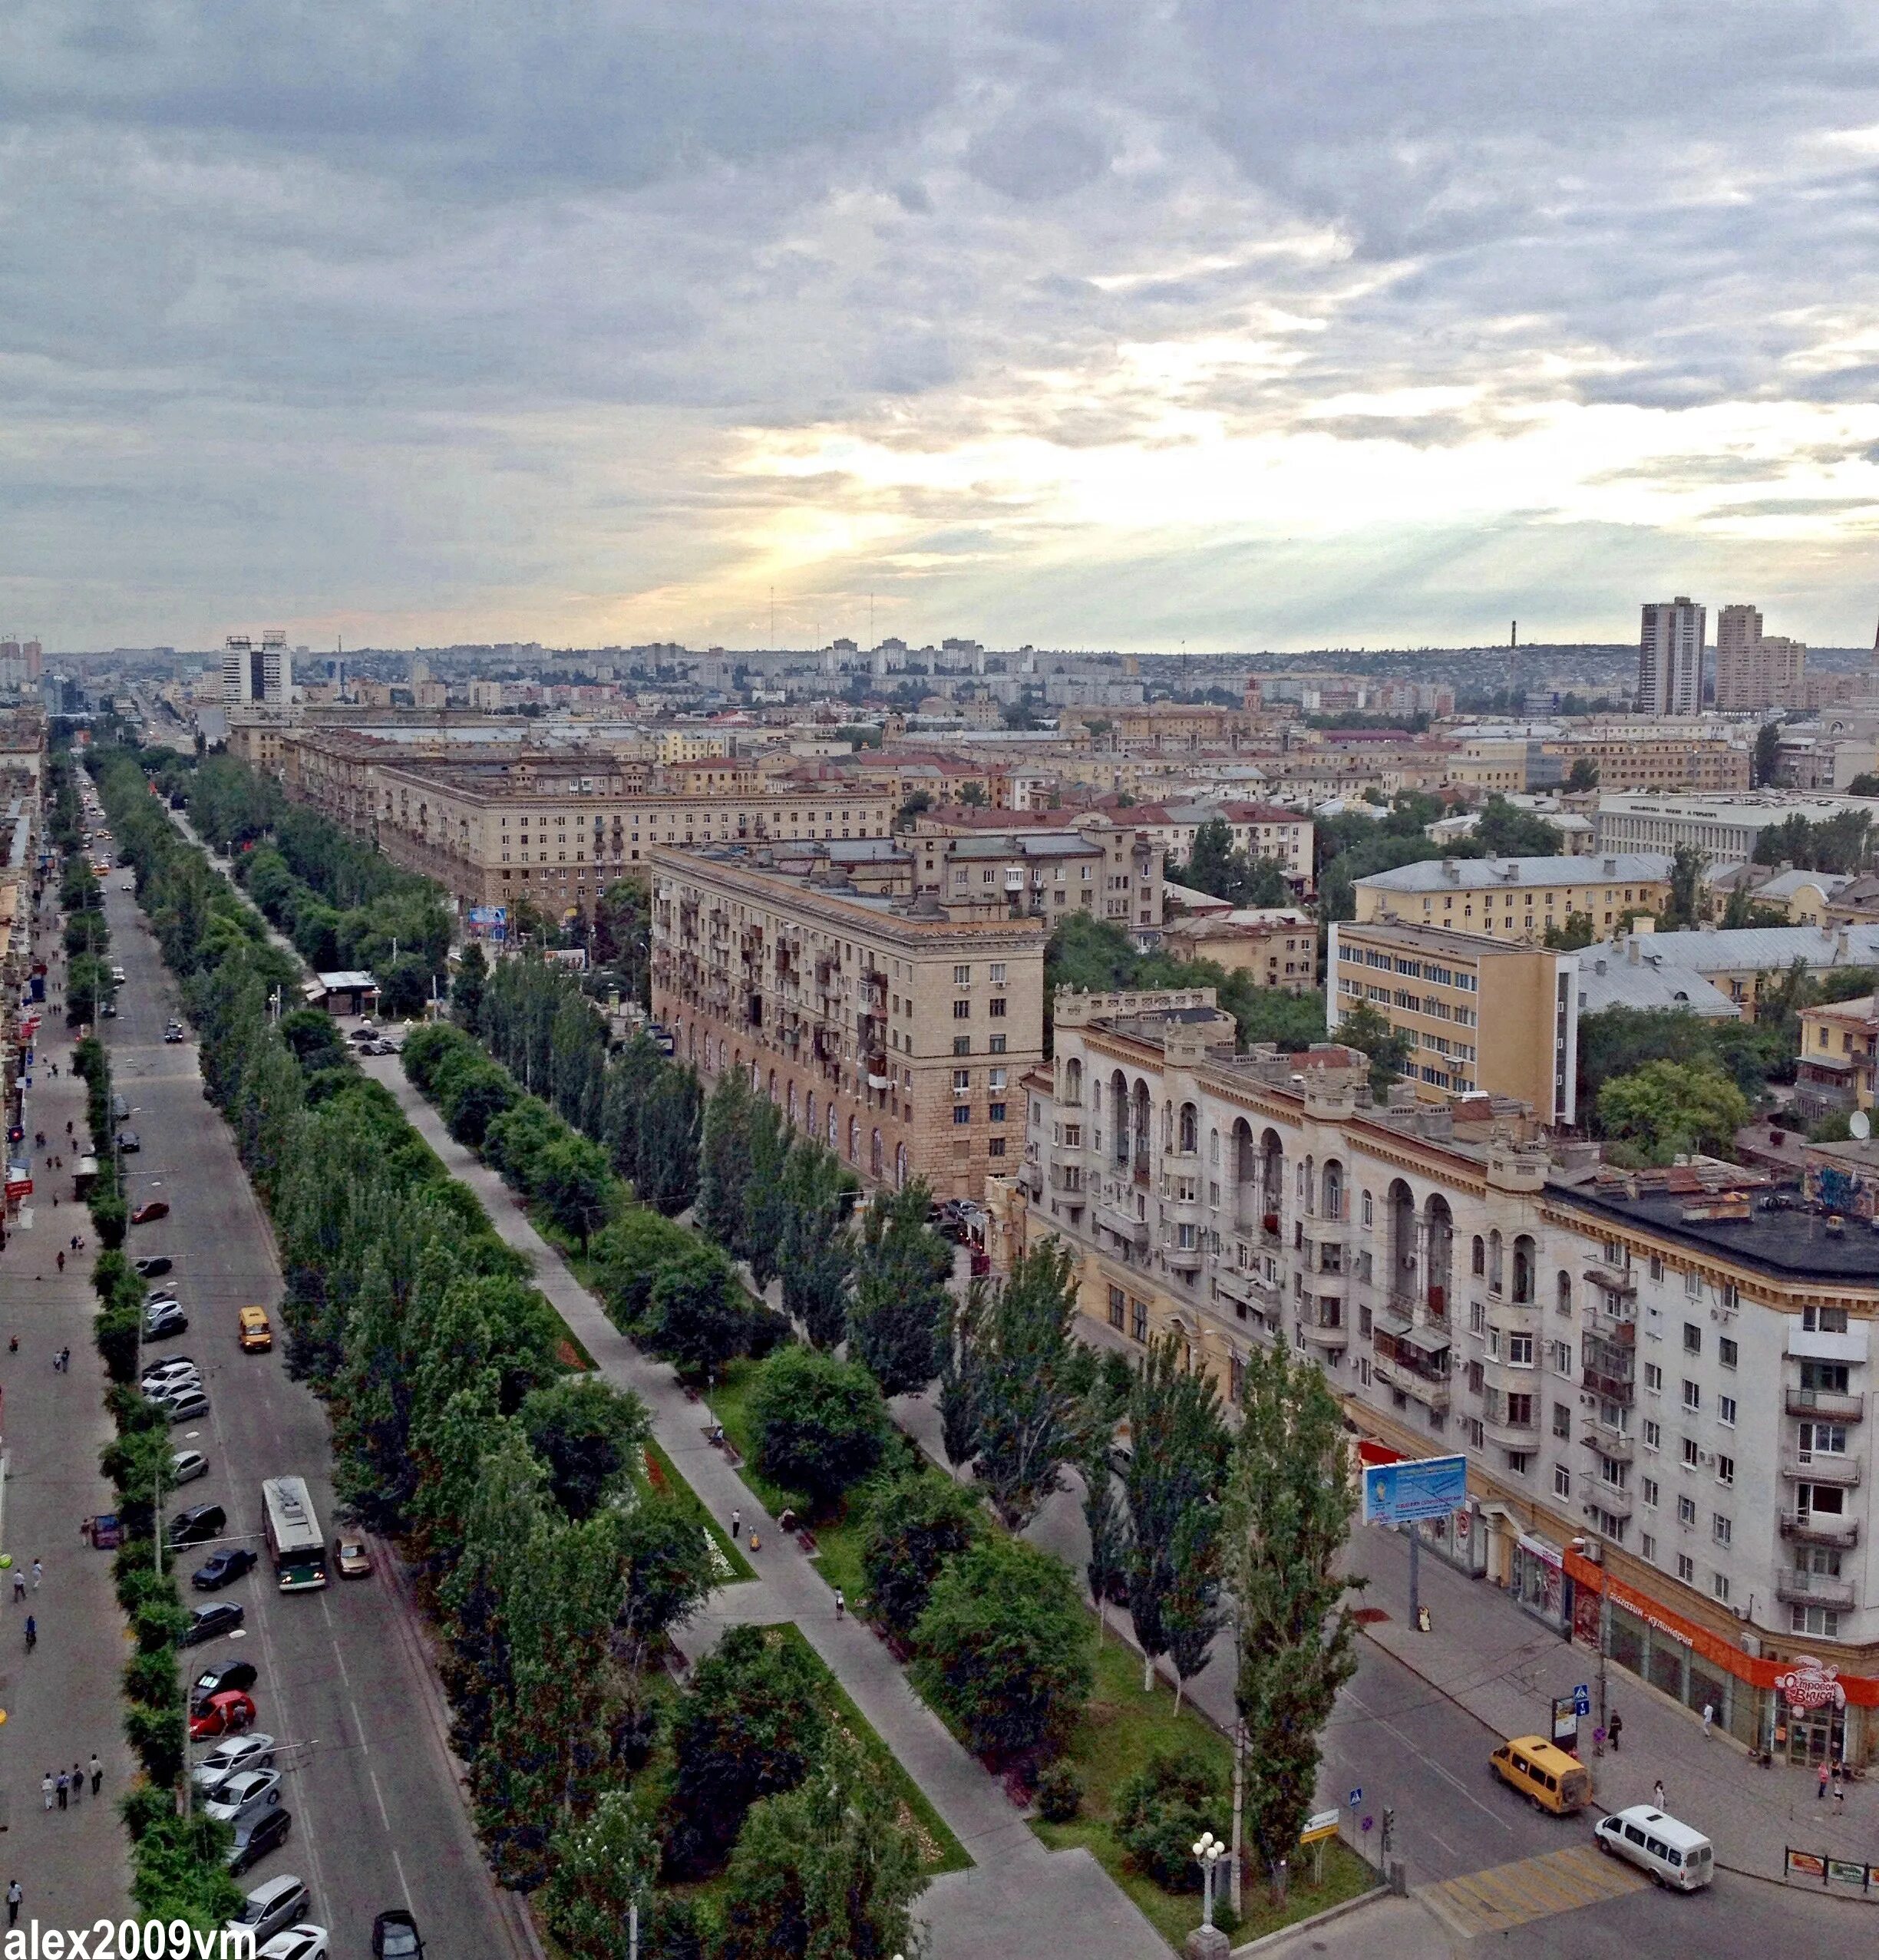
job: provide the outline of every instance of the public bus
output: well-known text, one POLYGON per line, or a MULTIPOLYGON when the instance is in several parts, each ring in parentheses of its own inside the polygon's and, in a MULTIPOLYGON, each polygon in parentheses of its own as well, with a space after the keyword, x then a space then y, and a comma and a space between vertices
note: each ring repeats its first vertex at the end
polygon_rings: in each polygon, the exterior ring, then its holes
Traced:
POLYGON ((304 1480, 295 1476, 265 1479, 263 1487, 267 1542, 281 1592, 317 1589, 327 1585, 325 1547, 322 1529, 304 1480))

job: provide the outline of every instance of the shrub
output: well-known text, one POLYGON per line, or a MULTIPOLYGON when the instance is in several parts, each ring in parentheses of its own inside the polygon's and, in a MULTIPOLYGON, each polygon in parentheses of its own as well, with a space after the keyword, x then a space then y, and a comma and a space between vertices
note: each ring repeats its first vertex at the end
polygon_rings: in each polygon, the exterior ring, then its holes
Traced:
POLYGON ((1072 1765, 1061 1761, 1047 1768, 1039 1779, 1035 1795, 1039 1814, 1048 1822, 1064 1823, 1074 1820, 1081 1809, 1084 1792, 1082 1780, 1072 1765))
POLYGON ((933 1582, 948 1559, 966 1549, 979 1536, 983 1523, 982 1509, 975 1493, 930 1471, 915 1470, 869 1486, 861 1555, 873 1614, 890 1632, 909 1638, 925 1608, 933 1582))
POLYGON ((1204 1832, 1220 1830, 1227 1795, 1224 1778, 1197 1750, 1189 1747, 1157 1753, 1118 1787, 1115 1805, 1116 1834, 1138 1868, 1167 1889, 1179 1892, 1198 1891, 1202 1881, 1190 1848, 1204 1832))
POLYGON ((935 1583, 915 1631, 916 1684, 923 1694, 981 1754, 1016 1756, 1060 1746, 1088 1698, 1093 1684, 1093 1627, 1067 1569, 1059 1560, 1019 1540, 989 1535, 948 1562, 935 1583))
POLYGON ((690 1256, 700 1242, 693 1232, 647 1208, 632 1208, 594 1238, 589 1252, 599 1269, 599 1285, 610 1319, 625 1333, 636 1334, 645 1324, 654 1285, 665 1266, 690 1256))
POLYGON ((804 1493, 818 1509, 827 1506, 880 1463, 891 1427, 884 1401, 873 1378, 864 1368, 803 1347, 781 1349, 763 1364, 749 1403, 759 1469, 778 1482, 804 1493))

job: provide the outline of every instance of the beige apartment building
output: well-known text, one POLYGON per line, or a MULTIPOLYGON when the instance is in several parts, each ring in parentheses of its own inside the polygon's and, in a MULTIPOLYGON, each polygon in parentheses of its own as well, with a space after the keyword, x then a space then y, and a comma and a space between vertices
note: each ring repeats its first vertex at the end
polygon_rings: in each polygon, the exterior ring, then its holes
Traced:
POLYGON ((1600 935, 1618 929, 1627 912, 1657 913, 1669 900, 1671 860, 1666 853, 1643 852, 1601 856, 1429 860, 1357 879, 1353 888, 1356 919, 1361 922, 1388 920, 1418 923, 1464 932, 1538 942, 1550 926, 1564 929, 1574 914, 1587 916, 1600 935))
POLYGON ((1316 984, 1317 928, 1306 913, 1286 908, 1248 909, 1184 919, 1165 927, 1162 946, 1171 956, 1185 961, 1206 960, 1229 972, 1245 972, 1257 985, 1296 995, 1312 989, 1316 984))
POLYGON ((1715 706, 1719 711, 1743 711, 1771 708, 1800 708, 1805 699, 1805 645, 1788 637, 1764 635, 1761 611, 1751 605, 1724 605, 1717 618, 1716 653, 1715 706))
POLYGON ((1412 1043, 1407 1074, 1420 1100, 1438 1101, 1477 1094, 1512 1099, 1528 1106, 1543 1124, 1575 1120, 1579 955, 1415 925, 1344 922, 1331 924, 1327 940, 1327 1023, 1333 1038, 1345 1013, 1365 1002, 1412 1043))
POLYGON ((1580 760, 1589 761, 1599 770, 1598 787, 1606 791, 1745 791, 1750 788, 1752 757, 1749 748, 1720 735, 1679 735, 1663 732, 1661 723, 1562 737, 1542 744, 1543 754, 1559 757, 1562 777, 1580 760))
POLYGON ((915 889, 912 859, 893 850, 831 851, 715 844, 687 851, 659 846, 652 856, 652 1007, 684 1058, 708 1076, 739 1069, 801 1129, 824 1141, 864 1178, 900 1185, 922 1176, 939 1196, 979 1196, 988 1175, 1017 1168, 1023 1149, 1023 1075, 1042 1061, 1045 922, 1027 911, 1015 914, 1001 886, 971 885, 959 896, 915 889))

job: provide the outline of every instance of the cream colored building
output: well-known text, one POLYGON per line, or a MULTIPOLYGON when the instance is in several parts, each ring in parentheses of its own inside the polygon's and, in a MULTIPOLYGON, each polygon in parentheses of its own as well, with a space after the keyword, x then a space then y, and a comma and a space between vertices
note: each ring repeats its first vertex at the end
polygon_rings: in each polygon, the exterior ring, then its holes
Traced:
POLYGON ((1715 705, 1718 711, 1742 711, 1770 708, 1800 708, 1805 701, 1805 646, 1788 637, 1764 635, 1761 611, 1750 605, 1729 605, 1721 609, 1716 622, 1715 705))
POLYGON ((1391 919, 1494 936, 1539 941, 1550 926, 1563 929, 1573 914, 1588 916, 1598 935, 1616 930, 1630 910, 1657 913, 1669 900, 1671 860, 1666 853, 1643 852, 1603 856, 1432 860, 1363 877, 1354 883, 1355 916, 1361 923, 1391 919))
POLYGON ((1027 911, 1014 916, 1002 889, 952 896, 913 889, 911 863, 901 853, 841 855, 716 845, 686 851, 660 846, 652 858, 652 1008, 685 1058, 710 1077, 733 1068, 867 1179, 897 1184, 922 1176, 939 1196, 979 1196, 986 1176, 1019 1167, 1025 1105, 1019 1081, 1042 1059, 1045 923, 1027 911))
POLYGON ((733 752, 731 738, 725 733, 696 728, 662 727, 653 732, 654 752, 661 764, 691 763, 728 757, 733 752))
POLYGON ((1346 1013, 1365 1003, 1412 1040, 1408 1075, 1419 1099, 1435 1101, 1477 1093, 1512 1098, 1531 1107, 1543 1122, 1571 1124, 1575 1119, 1578 1007, 1577 954, 1420 926, 1343 922, 1327 929, 1327 1027, 1333 1037, 1346 1013))
POLYGON ((1317 929, 1309 915, 1289 908, 1249 908, 1181 919, 1164 928, 1163 949, 1181 960, 1207 960, 1228 972, 1245 972, 1260 985, 1296 995, 1312 990, 1316 985, 1317 929))

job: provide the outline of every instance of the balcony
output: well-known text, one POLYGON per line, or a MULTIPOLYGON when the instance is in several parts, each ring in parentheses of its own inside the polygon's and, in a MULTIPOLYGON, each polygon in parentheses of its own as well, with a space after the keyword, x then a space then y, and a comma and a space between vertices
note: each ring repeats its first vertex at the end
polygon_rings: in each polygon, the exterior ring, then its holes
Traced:
POLYGON ((1634 1383, 1629 1376, 1619 1376, 1587 1365, 1582 1372, 1582 1387, 1604 1399, 1629 1408, 1634 1401, 1634 1383))
POLYGON ((1197 1271, 1205 1257, 1204 1249, 1197 1236, 1196 1242, 1189 1245, 1171 1244, 1166 1248, 1165 1256, 1167 1265, 1175 1269, 1185 1272, 1197 1271))
POLYGON ((1597 1507, 1617 1518, 1630 1518, 1634 1510, 1634 1495, 1632 1491, 1597 1480, 1588 1486, 1585 1494, 1585 1506, 1588 1511, 1597 1507))
POLYGON ((1844 1488, 1857 1487, 1861 1481, 1862 1472, 1859 1460, 1848 1455, 1811 1452, 1805 1460, 1798 1450, 1784 1456, 1781 1475, 1787 1480, 1844 1488))
POLYGON ((1519 1450, 1537 1449, 1539 1440, 1539 1427, 1537 1416, 1519 1421, 1504 1417, 1483 1416, 1483 1430, 1487 1440, 1497 1447, 1519 1450))
POLYGON ((1630 1267, 1614 1267, 1600 1263, 1591 1263, 1583 1268, 1583 1275, 1587 1282, 1612 1295, 1636 1297, 1637 1289, 1636 1282, 1630 1267))
POLYGON ((1849 1549, 1857 1545, 1859 1533, 1858 1519, 1850 1516, 1812 1511, 1785 1515, 1780 1519, 1781 1536, 1796 1542, 1849 1549))
POLYGON ((1841 1609, 1851 1609, 1856 1604, 1855 1587, 1851 1579, 1832 1575, 1789 1569, 1777 1570, 1775 1587, 1778 1599, 1785 1602, 1809 1604, 1841 1609))
POLYGON ((1349 1330, 1340 1302, 1333 1302, 1331 1309, 1320 1305, 1318 1318, 1307 1318, 1300 1323, 1301 1335, 1306 1344, 1328 1352, 1343 1352, 1348 1346, 1349 1330), (1328 1311, 1335 1311, 1336 1318, 1328 1319, 1323 1317, 1328 1311))
POLYGON ((1595 1424, 1588 1429, 1582 1439, 1588 1447, 1601 1457, 1616 1463, 1630 1463, 1635 1459, 1636 1440, 1630 1435, 1595 1424))
POLYGON ((1266 1317, 1278 1311, 1279 1298, 1277 1289, 1265 1282, 1251 1270, 1223 1270, 1217 1275, 1217 1288, 1221 1296, 1246 1306, 1266 1317))
POLYGON ((1788 1387, 1785 1398, 1786 1413, 1791 1416, 1820 1418, 1836 1421, 1856 1422, 1864 1419, 1864 1394, 1788 1387))
POLYGON ((1145 1253, 1150 1242, 1150 1229, 1146 1220, 1136 1219, 1132 1210, 1124 1210, 1112 1203, 1098 1202, 1095 1207, 1095 1222, 1100 1226, 1145 1253))

